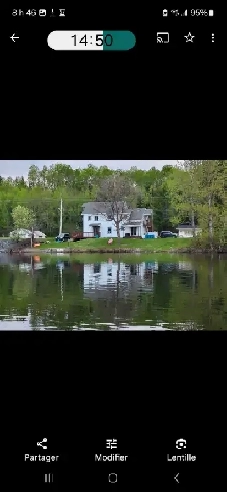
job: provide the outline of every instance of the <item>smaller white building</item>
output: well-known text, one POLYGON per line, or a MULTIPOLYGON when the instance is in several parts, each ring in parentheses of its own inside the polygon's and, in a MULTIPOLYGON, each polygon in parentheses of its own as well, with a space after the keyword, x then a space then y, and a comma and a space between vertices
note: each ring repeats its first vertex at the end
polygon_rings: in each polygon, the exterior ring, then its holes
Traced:
POLYGON ((184 238, 190 238, 194 236, 194 232, 197 237, 202 231, 202 229, 196 226, 194 229, 191 225, 183 224, 179 224, 177 228, 176 228, 178 231, 178 236, 184 238))
MULTIPOLYGON (((10 232, 9 236, 13 238, 13 237, 26 238, 31 238, 32 234, 32 231, 25 229, 20 229, 10 232)), ((35 239, 40 238, 45 238, 46 236, 45 234, 40 231, 33 231, 34 237, 35 239)))
MULTIPOLYGON (((116 224, 113 217, 113 212, 111 209, 111 204, 103 202, 89 202, 83 204, 83 211, 81 215, 83 216, 83 233, 84 237, 93 237, 97 236, 101 237, 112 238, 117 237, 117 231, 116 224)), ((117 203, 116 209, 119 211, 118 215, 121 219, 119 224, 120 228, 120 238, 134 236, 142 237, 147 232, 153 232, 153 211, 150 209, 142 208, 130 209, 124 204, 117 203)))

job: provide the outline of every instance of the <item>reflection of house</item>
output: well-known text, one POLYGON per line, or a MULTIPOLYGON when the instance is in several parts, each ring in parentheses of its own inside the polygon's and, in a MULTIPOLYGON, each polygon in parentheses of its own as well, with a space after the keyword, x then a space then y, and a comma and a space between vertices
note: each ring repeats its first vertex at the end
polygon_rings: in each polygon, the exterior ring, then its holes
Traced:
MULTIPOLYGON (((119 282, 119 285, 128 289, 136 289, 139 287, 146 286, 147 284, 147 279, 149 279, 152 273, 158 270, 158 266, 156 262, 150 263, 141 263, 129 264, 113 262, 110 260, 109 262, 93 264, 84 264, 84 292, 91 292, 98 291, 98 296, 100 296, 100 291, 102 291, 107 294, 108 287, 115 287, 119 282)), ((149 281, 147 286, 151 286, 149 281)))
POLYGON ((129 279, 130 275, 130 269, 125 268, 124 264, 120 263, 119 267, 117 263, 113 263, 111 260, 110 262, 104 263, 84 264, 84 289, 92 287, 105 286, 115 283, 119 280, 121 282, 127 279, 129 279))
POLYGON ((201 228, 197 227, 197 225, 194 229, 191 225, 185 224, 179 224, 176 228, 178 231, 179 237, 193 237, 194 234, 193 234, 195 230, 195 235, 197 236, 198 234, 202 232, 201 228))
POLYGON ((191 271, 193 270, 193 266, 192 262, 183 261, 179 261, 178 264, 178 269, 181 270, 187 271, 191 271))
POLYGON ((30 262, 30 264, 28 263, 20 263, 19 266, 19 270, 22 271, 28 271, 26 272, 40 270, 44 268, 45 268, 45 266, 43 262, 35 263, 30 262))
MULTIPOLYGON (((83 216, 83 233, 88 236, 113 237, 117 237, 117 229, 113 219, 113 212, 109 204, 104 202, 89 202, 83 204, 83 211, 81 215, 83 216)), ((120 237, 138 236, 142 236, 147 232, 153 231, 153 213, 151 209, 140 208, 134 209, 130 209, 125 205, 118 204, 115 210, 119 209, 119 215, 122 220, 120 222, 120 237)), ((114 216, 116 219, 116 214, 114 216)))

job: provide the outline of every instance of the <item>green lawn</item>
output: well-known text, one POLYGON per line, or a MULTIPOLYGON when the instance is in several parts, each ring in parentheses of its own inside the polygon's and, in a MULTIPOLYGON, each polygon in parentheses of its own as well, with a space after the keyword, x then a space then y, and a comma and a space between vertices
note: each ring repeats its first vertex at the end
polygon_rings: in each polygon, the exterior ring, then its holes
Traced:
MULTIPOLYGON (((149 251, 168 251, 172 249, 185 248, 190 247, 192 243, 192 238, 168 238, 146 239, 139 239, 121 238, 120 241, 120 248, 125 249, 139 249, 149 251)), ((43 243, 37 250, 47 249, 51 248, 72 249, 82 250, 87 249, 101 249, 105 248, 107 252, 119 248, 119 240, 116 238, 114 239, 112 244, 108 244, 108 238, 90 238, 75 242, 70 242, 60 243, 56 242, 53 238, 48 238, 49 243, 43 243)))

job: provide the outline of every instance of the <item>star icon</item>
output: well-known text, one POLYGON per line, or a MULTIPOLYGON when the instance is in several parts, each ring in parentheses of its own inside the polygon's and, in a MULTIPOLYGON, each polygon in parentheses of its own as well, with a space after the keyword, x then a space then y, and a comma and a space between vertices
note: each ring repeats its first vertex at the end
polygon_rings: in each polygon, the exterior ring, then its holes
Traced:
POLYGON ((189 34, 183 37, 187 38, 186 39, 186 42, 193 42, 193 38, 196 37, 190 33, 192 32, 189 32, 189 34))

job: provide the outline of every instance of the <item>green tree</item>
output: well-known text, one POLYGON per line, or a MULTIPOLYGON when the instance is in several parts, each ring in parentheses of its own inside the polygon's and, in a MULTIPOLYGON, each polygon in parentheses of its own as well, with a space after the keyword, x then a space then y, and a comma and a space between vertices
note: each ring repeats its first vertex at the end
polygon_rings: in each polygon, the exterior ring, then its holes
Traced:
POLYGON ((197 169, 198 171, 199 161, 185 161, 177 167, 172 169, 172 171, 168 176, 166 181, 171 207, 171 222, 175 227, 179 222, 183 222, 187 220, 191 223, 195 233, 195 229, 198 206, 200 199, 200 194, 197 169))
POLYGON ((221 232, 223 225, 226 224, 226 178, 226 161, 210 160, 203 160, 198 169, 197 175, 199 183, 200 195, 200 203, 198 209, 199 221, 203 229, 204 236, 208 238, 210 248, 213 249, 214 243, 219 242, 222 235, 221 232))
POLYGON ((32 227, 35 222, 35 216, 33 212, 26 207, 18 205, 17 207, 13 209, 12 213, 14 228, 18 229, 22 228, 29 229, 32 227))
POLYGON ((40 181, 40 171, 38 167, 38 166, 33 165, 31 166, 30 166, 28 174, 28 184, 30 188, 34 187, 38 185, 40 181))

